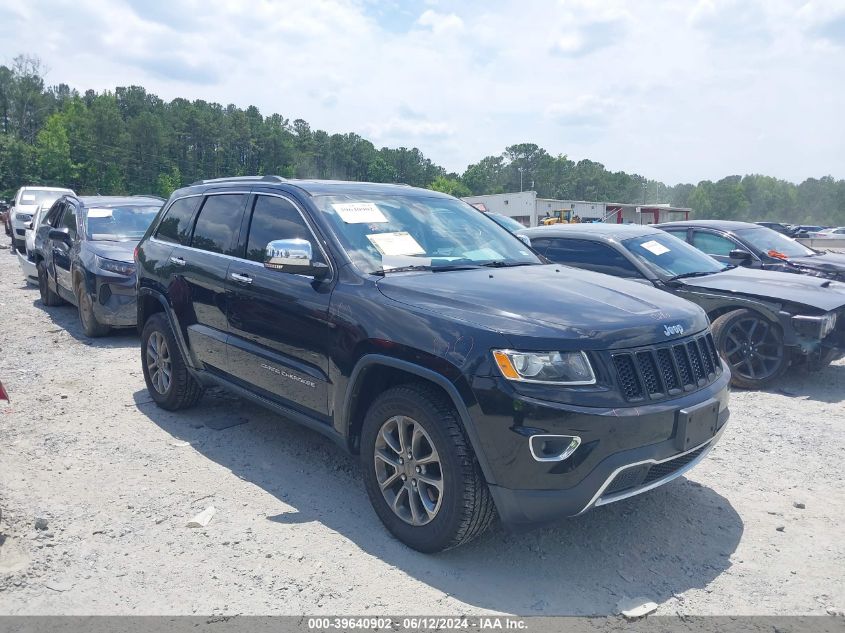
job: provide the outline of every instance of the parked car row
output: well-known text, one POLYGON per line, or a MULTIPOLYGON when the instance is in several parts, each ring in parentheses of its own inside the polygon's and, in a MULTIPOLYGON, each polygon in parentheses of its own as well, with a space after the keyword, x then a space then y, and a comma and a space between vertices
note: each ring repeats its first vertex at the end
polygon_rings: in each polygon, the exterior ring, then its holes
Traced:
POLYGON ((845 227, 827 227, 816 225, 800 225, 786 224, 779 222, 769 222, 763 221, 756 224, 773 230, 786 236, 796 238, 831 239, 845 239, 845 227))
POLYGON ((547 523, 645 492, 680 476, 705 458, 727 426, 730 381, 756 387, 779 374, 798 356, 818 364, 841 353, 845 292, 832 280, 736 267, 722 263, 658 228, 562 225, 512 234, 500 221, 450 196, 402 185, 296 180, 265 176, 200 181, 173 193, 169 200, 60 197, 35 230, 36 271, 45 305, 63 299, 77 304, 87 333, 100 334, 100 326, 136 323, 141 336, 141 363, 147 388, 157 405, 172 412, 196 405, 207 386, 219 385, 325 435, 361 458, 364 483, 374 510, 390 532, 415 550, 434 552, 465 543, 482 533, 497 514, 506 525, 524 527, 547 523), (130 262, 126 247, 140 237, 130 262))

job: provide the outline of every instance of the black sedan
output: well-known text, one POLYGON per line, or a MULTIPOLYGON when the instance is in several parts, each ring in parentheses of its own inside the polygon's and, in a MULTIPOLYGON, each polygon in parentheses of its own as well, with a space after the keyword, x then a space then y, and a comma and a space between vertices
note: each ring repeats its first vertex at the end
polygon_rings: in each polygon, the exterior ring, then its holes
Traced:
POLYGON ((156 197, 80 197, 66 195, 57 200, 49 212, 46 221, 37 230, 36 242, 42 245, 37 250, 37 270, 42 301, 46 305, 58 305, 65 300, 77 306, 85 333, 92 337, 108 334, 111 327, 130 327, 136 324, 136 306, 134 249, 164 202, 156 197))
MULTIPOLYGON (((529 237, 533 248, 553 262, 630 279, 659 288, 700 305, 711 319, 714 339, 719 353, 731 368, 733 385, 748 388, 761 388, 784 372, 792 362, 805 364, 811 369, 818 369, 845 355, 845 284, 785 273, 746 269, 720 263, 682 241, 651 226, 604 224, 571 224, 527 229, 519 233, 529 237)), ((667 361, 682 367, 697 362, 694 356, 683 354, 667 361)), ((666 331, 667 338, 678 333, 666 331)))
POLYGON ((778 232, 756 224, 735 221, 698 220, 664 223, 656 226, 689 243, 720 261, 740 266, 785 272, 799 273, 841 281, 845 281, 845 255, 812 249, 778 232))

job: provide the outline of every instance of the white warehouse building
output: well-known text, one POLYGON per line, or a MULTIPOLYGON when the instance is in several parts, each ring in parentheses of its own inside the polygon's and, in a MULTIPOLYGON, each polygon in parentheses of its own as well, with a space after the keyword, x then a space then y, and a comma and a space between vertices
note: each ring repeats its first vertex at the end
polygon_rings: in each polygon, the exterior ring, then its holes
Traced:
POLYGON ((656 204, 644 205, 591 201, 562 200, 539 198, 534 190, 520 192, 462 197, 462 199, 483 211, 488 211, 511 217, 528 227, 537 226, 544 217, 555 215, 556 211, 567 212, 579 216, 583 222, 597 221, 616 223, 626 223, 647 224, 688 219, 691 209, 671 206, 667 204, 656 204))

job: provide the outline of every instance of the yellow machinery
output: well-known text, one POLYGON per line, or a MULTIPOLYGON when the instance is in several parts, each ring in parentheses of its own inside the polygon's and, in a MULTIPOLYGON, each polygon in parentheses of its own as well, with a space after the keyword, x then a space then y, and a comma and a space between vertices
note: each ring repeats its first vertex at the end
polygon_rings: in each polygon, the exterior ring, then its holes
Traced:
POLYGON ((580 217, 572 212, 572 210, 559 209, 551 212, 550 216, 541 219, 541 225, 551 225, 561 223, 580 223, 581 221, 580 217))

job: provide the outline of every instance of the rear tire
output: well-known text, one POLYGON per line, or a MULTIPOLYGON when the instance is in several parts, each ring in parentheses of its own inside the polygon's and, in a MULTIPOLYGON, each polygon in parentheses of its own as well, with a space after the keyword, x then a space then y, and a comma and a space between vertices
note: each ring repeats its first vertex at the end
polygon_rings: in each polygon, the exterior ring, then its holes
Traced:
POLYGON ((759 313, 749 309, 738 309, 720 316, 713 322, 711 328, 715 343, 720 355, 730 367, 732 375, 731 384, 737 387, 748 389, 761 389, 782 375, 789 367, 789 355, 783 344, 783 336, 779 326, 769 321, 759 313))
POLYGON ((374 509, 386 528, 398 539, 413 549, 426 553, 433 553, 467 543, 484 532, 495 517, 495 506, 473 451, 464 434, 457 413, 449 400, 436 388, 423 382, 392 388, 378 396, 364 418, 361 440, 361 454, 365 486, 374 509))
POLYGON ((109 326, 98 321, 94 312, 93 299, 90 294, 86 291, 84 282, 80 282, 77 289, 77 302, 79 315, 85 334, 90 337, 95 338, 104 336, 108 334, 110 330, 109 326))
POLYGON ((49 278, 46 266, 43 261, 37 263, 37 269, 39 284, 39 289, 42 302, 45 306, 56 306, 61 305, 64 301, 58 294, 50 289, 49 284, 49 278))
POLYGON ((195 405, 204 392, 204 388, 188 370, 169 324, 164 314, 159 312, 152 315, 145 323, 141 337, 141 356, 143 372, 148 392, 159 407, 171 411, 189 408, 195 405))

